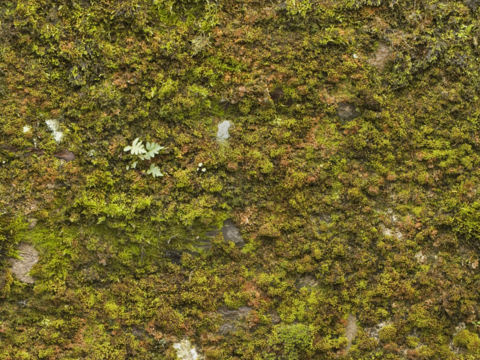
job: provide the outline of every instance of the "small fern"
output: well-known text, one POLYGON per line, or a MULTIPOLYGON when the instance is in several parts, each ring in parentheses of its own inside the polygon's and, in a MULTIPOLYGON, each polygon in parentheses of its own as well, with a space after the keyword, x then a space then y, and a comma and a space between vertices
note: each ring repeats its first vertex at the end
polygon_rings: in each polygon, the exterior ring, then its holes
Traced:
POLYGON ((146 146, 147 152, 143 155, 139 155, 139 158, 143 160, 148 160, 152 158, 154 158, 155 155, 159 153, 160 149, 161 150, 165 148, 158 145, 159 144, 147 142, 146 146))
MULTIPOLYGON (((129 152, 133 155, 137 155, 140 160, 148 160, 152 159, 164 148, 157 144, 153 142, 147 142, 145 147, 140 139, 136 138, 133 142, 131 146, 126 146, 124 149, 125 152, 129 152)), ((151 164, 150 169, 146 172, 154 177, 164 176, 156 165, 151 164)), ((130 165, 126 167, 127 170, 136 168, 138 161, 135 161, 130 165)))
POLYGON ((151 164, 150 168, 147 172, 147 174, 151 174, 154 178, 159 176, 163 176, 163 175, 160 170, 156 165, 152 164, 151 164))
POLYGON ((145 154, 148 152, 145 149, 143 143, 142 145, 142 141, 139 141, 139 138, 137 138, 133 141, 132 146, 128 146, 124 148, 124 150, 125 152, 130 151, 132 155, 136 155, 145 154))

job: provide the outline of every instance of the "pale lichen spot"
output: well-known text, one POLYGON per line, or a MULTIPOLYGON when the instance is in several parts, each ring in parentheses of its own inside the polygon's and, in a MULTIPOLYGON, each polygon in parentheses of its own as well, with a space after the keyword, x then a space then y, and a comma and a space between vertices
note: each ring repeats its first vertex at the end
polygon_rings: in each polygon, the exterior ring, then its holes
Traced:
POLYGON ((181 341, 174 344, 173 347, 177 352, 177 356, 179 360, 199 360, 204 359, 204 357, 197 353, 197 351, 194 345, 190 341, 185 339, 181 341))
POLYGON ((53 119, 48 119, 50 120, 46 120, 45 122, 47 126, 52 133, 55 141, 58 143, 59 143, 62 141, 63 137, 63 133, 60 129, 60 125, 58 121, 59 120, 53 119))

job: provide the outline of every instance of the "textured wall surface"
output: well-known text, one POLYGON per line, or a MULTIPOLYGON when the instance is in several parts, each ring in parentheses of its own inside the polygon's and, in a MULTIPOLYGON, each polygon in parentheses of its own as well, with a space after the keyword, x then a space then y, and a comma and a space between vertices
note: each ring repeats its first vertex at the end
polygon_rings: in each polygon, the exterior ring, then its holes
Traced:
POLYGON ((3 0, 0 9, 0 359, 226 359, 231 360, 318 359, 480 359, 480 196, 479 16, 478 0, 208 0, 3 0), (166 148, 144 161, 123 150, 137 138, 166 148), (22 262, 22 248, 28 248, 35 260, 27 278, 11 267, 22 262), (154 167, 164 175, 155 178, 147 172, 154 167), (228 123, 227 135, 216 135, 228 123))

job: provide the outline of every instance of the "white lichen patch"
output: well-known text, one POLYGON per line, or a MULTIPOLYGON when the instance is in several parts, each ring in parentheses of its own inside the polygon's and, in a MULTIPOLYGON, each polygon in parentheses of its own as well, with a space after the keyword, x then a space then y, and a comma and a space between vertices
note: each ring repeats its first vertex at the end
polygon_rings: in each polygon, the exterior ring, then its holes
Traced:
POLYGON ((420 250, 420 251, 416 253, 414 257, 415 257, 415 258, 419 264, 422 264, 426 262, 426 256, 424 255, 422 250, 420 250))
POLYGON ((227 120, 224 121, 218 125, 217 137, 217 141, 222 142, 223 142, 229 138, 230 137, 229 132, 229 128, 230 128, 232 124, 227 120))
POLYGON ((28 273, 32 268, 38 261, 39 257, 37 252, 33 246, 29 244, 25 243, 20 243, 18 247, 19 253, 21 259, 8 259, 12 266, 11 270, 14 275, 20 280, 27 283, 33 284, 35 281, 28 273))
POLYGON ((204 357, 198 354, 196 349, 194 345, 188 340, 183 340, 179 342, 178 342, 173 345, 174 349, 176 349, 177 353, 177 356, 179 360, 199 360, 204 359, 204 357))
POLYGON ((383 235, 397 238, 400 240, 404 237, 403 233, 399 231, 399 230, 396 226, 399 221, 400 220, 398 215, 393 212, 392 209, 388 208, 386 212, 380 211, 378 212, 384 214, 384 217, 385 215, 387 221, 387 225, 384 224, 380 225, 380 231, 381 229, 383 235))
POLYGON ((63 133, 60 129, 60 125, 58 121, 59 120, 53 119, 48 119, 50 120, 46 120, 45 122, 47 126, 52 133, 55 141, 58 143, 59 143, 62 141, 63 137, 63 133))

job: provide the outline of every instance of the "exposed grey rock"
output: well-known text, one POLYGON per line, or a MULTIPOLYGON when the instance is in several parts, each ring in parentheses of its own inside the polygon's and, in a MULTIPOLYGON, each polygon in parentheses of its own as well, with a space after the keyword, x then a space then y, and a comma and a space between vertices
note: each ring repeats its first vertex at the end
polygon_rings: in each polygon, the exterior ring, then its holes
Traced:
POLYGON ((318 286, 318 282, 316 278, 312 275, 308 274, 302 277, 297 280, 297 289, 300 289, 305 287, 309 289, 310 291, 310 289, 315 287, 318 286))
POLYGON ((37 219, 29 219, 29 229, 31 229, 35 228, 36 225, 38 221, 37 219))
POLYGON ((18 247, 19 253, 21 259, 9 259, 9 261, 12 265, 11 271, 18 279, 24 282, 32 284, 36 281, 28 274, 28 273, 37 262, 38 262, 39 258, 38 253, 32 245, 25 243, 20 243, 18 247))
POLYGON ((392 322, 382 322, 371 328, 365 328, 365 332, 371 337, 376 338, 374 339, 379 340, 379 336, 380 330, 391 323, 392 322))
POLYGON ((390 49, 387 44, 383 43, 380 43, 375 54, 373 58, 369 59, 368 62, 370 65, 374 66, 380 71, 382 71, 385 67, 385 66, 392 55, 390 49))
POLYGON ((226 321, 222 325, 218 331, 219 334, 224 335, 230 332, 234 332, 236 330, 238 322, 245 318, 249 313, 252 309, 251 307, 243 306, 236 310, 232 310, 225 306, 220 306, 217 310, 223 317, 226 321))
POLYGON ((219 142, 223 142, 227 140, 230 137, 229 133, 229 129, 232 125, 232 123, 230 121, 226 120, 224 121, 218 125, 217 137, 217 141, 219 142))
MULTIPOLYGON (((244 241, 241 235, 240 231, 235 225, 232 219, 226 219, 223 224, 221 230, 225 241, 230 241, 234 242, 236 246, 240 247, 240 248, 244 246, 244 241)), ((211 247, 211 239, 199 239, 197 247, 206 250, 211 247)), ((205 235, 210 238, 213 238, 217 236, 220 230, 212 230, 206 232, 205 235)))
POLYGON ((352 345, 352 343, 356 336, 358 331, 358 329, 356 321, 357 319, 355 315, 351 314, 350 313, 347 319, 346 334, 346 336, 348 343, 346 348, 347 354, 350 349, 352 345))
POLYGON ((230 241, 234 242, 236 246, 241 247, 245 246, 244 245, 244 241, 241 235, 240 231, 235 225, 232 220, 233 219, 228 219, 224 221, 222 229, 223 236, 225 241, 230 241))
POLYGON ((281 322, 281 319, 276 309, 271 309, 267 312, 270 314, 271 318, 272 325, 273 324, 277 324, 281 322))
POLYGON ((66 150, 58 152, 54 154, 53 155, 53 156, 59 159, 65 160, 67 162, 73 161, 76 157, 74 153, 70 151, 66 150))
POLYGON ((342 102, 338 104, 337 113, 341 120, 346 121, 352 120, 360 115, 356 110, 355 106, 354 105, 347 102, 342 102))

